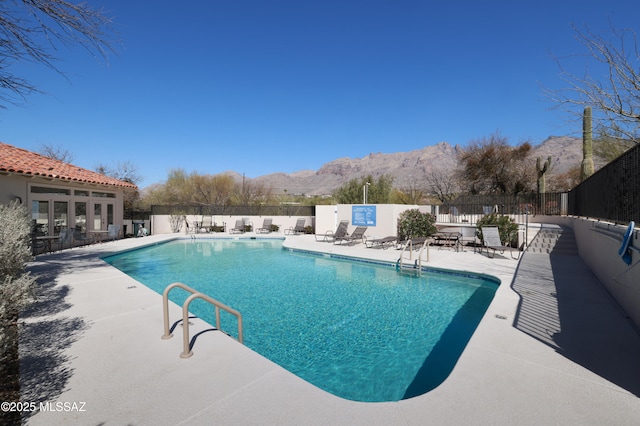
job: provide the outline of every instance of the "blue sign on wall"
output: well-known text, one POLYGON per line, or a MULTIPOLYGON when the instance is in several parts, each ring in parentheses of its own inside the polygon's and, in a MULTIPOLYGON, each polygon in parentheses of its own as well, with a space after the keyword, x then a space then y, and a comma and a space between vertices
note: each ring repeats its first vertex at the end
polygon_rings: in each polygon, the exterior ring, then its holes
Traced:
POLYGON ((376 226, 376 206, 368 206, 352 206, 352 226, 376 226))

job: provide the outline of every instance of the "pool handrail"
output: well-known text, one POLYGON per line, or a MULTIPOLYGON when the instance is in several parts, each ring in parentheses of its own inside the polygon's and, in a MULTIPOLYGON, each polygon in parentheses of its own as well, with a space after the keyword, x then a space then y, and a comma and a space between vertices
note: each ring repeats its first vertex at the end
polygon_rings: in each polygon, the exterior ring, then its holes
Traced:
MULTIPOLYGON (((417 258, 411 268, 417 269, 420 274, 422 270, 422 255, 426 247, 427 258, 426 261, 429 262, 429 246, 431 241, 430 238, 426 238, 422 244, 417 258)), ((409 248, 409 256, 408 260, 412 260, 413 246, 413 241, 410 239, 406 241, 406 242, 402 250, 398 263, 400 270, 405 269, 404 262, 405 258, 403 253, 409 248)))
POLYGON ((227 306, 220 302, 180 282, 175 282, 166 287, 163 293, 163 311, 164 333, 161 338, 166 340, 174 336, 170 331, 169 323, 168 300, 168 294, 174 288, 178 287, 192 294, 185 300, 182 307, 183 313, 183 351, 180 355, 181 358, 189 358, 194 354, 190 349, 189 322, 189 306, 192 301, 199 298, 215 306, 216 320, 216 330, 223 331, 220 327, 220 308, 237 317, 238 323, 238 336, 237 341, 243 344, 243 332, 242 315, 236 310, 227 306))

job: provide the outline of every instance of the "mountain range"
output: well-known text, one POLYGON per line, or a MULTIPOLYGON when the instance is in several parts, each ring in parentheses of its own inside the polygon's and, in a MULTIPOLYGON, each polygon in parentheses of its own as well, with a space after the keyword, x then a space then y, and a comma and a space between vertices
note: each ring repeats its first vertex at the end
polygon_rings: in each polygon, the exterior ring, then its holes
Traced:
MULTIPOLYGON (((386 153, 373 153, 361 158, 341 158, 325 163, 318 171, 306 170, 290 173, 276 173, 265 175, 252 179, 253 182, 270 187, 277 193, 316 195, 326 195, 350 180, 371 174, 375 178, 383 174, 391 175, 394 179, 394 186, 401 188, 411 187, 421 183, 434 172, 452 175, 458 164, 457 159, 462 148, 458 145, 453 146, 447 142, 441 142, 421 149, 406 152, 386 153)), ((552 165, 549 174, 561 174, 580 164, 582 160, 582 138, 562 136, 563 137, 551 136, 538 145, 532 147, 531 159, 541 157, 544 162, 551 155, 552 165)), ((242 181, 242 175, 235 172, 226 172, 238 180, 242 181)), ((597 169, 603 164, 596 164, 597 169)))

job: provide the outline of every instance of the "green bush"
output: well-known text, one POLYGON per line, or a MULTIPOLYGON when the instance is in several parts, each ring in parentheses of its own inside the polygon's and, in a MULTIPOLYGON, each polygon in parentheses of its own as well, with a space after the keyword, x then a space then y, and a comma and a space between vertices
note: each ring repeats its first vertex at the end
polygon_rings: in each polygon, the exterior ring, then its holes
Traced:
POLYGON ((427 237, 437 232, 436 226, 435 225, 436 219, 435 215, 420 212, 418 209, 410 209, 412 210, 407 210, 400 214, 398 218, 397 233, 399 240, 402 241, 412 238, 427 237))
POLYGON ((504 243, 508 242, 510 246, 517 247, 517 238, 518 224, 513 221, 513 219, 507 216, 503 216, 493 213, 482 217, 477 223, 478 235, 482 242, 484 241, 481 228, 484 226, 497 226, 501 241, 504 243))

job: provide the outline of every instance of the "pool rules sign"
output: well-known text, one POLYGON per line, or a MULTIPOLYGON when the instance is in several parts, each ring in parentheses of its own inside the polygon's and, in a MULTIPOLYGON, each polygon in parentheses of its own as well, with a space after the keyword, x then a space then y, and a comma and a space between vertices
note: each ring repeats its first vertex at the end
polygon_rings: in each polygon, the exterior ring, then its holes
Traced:
POLYGON ((376 206, 360 205, 353 205, 352 208, 352 226, 376 226, 376 206))

